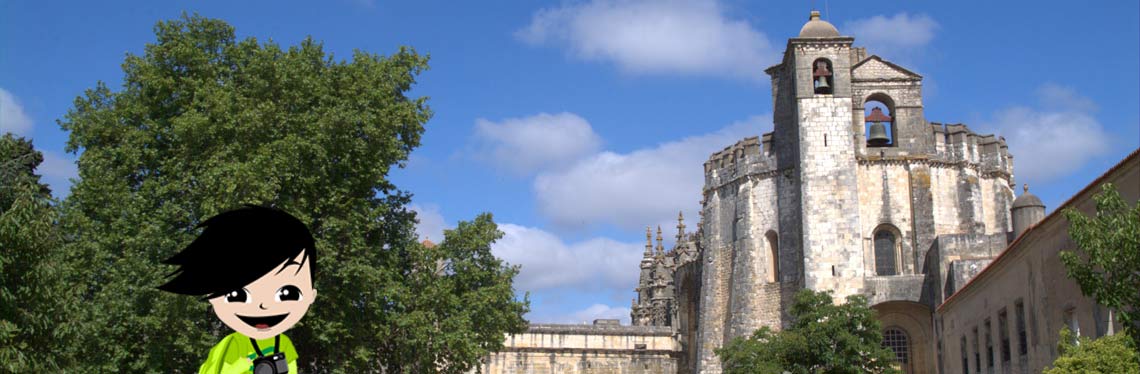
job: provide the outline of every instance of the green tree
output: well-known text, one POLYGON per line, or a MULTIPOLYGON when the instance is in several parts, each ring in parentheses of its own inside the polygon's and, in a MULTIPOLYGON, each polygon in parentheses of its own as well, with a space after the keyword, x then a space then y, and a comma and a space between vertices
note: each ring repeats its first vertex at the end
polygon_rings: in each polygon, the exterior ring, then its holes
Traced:
POLYGON ((50 198, 51 191, 48 186, 40 182, 40 176, 35 173, 35 169, 43 162, 43 154, 35 150, 32 142, 24 138, 16 136, 10 133, 4 133, 0 139, 0 209, 5 210, 12 205, 23 183, 28 183, 32 186, 34 195, 50 198))
POLYGON ((1053 367, 1045 370, 1044 374, 1094 373, 1113 374, 1140 373, 1140 353, 1127 335, 1119 334, 1105 336, 1095 340, 1084 337, 1076 338, 1066 326, 1061 332, 1061 338, 1058 344, 1058 357, 1053 363, 1053 367))
POLYGON ((49 347, 56 335, 54 327, 60 320, 53 306, 66 288, 56 282, 60 270, 53 261, 59 241, 55 227, 57 213, 47 186, 40 183, 35 171, 43 159, 42 154, 34 149, 30 141, 6 133, 0 139, 0 372, 18 372, 51 371, 58 369, 50 357, 50 352, 35 348, 49 347))
POLYGON ((504 333, 522 331, 528 300, 516 300, 510 284, 518 270, 494 258, 488 250, 498 231, 488 215, 460 225, 434 251, 419 244, 414 232, 415 214, 406 208, 411 196, 386 179, 391 167, 402 167, 420 139, 431 113, 424 97, 406 97, 428 60, 407 47, 385 57, 355 50, 351 61, 337 61, 310 38, 285 50, 271 41, 236 40, 233 28, 222 21, 186 15, 155 25, 156 42, 146 45, 143 55, 126 55, 122 88, 115 93, 101 82, 78 98, 60 125, 70 133, 67 151, 79 153, 79 180, 62 206, 68 263, 78 269, 66 279, 81 295, 69 305, 70 326, 82 337, 61 348, 67 356, 84 358, 72 372, 184 372, 196 370, 211 348, 227 331, 203 301, 156 290, 173 269, 158 263, 192 241, 199 221, 245 203, 274 206, 288 211, 310 226, 318 245, 316 289, 320 292, 308 315, 289 334, 299 349, 301 367, 313 372, 461 372, 473 366, 476 359, 501 346, 504 333))
POLYGON ((1112 184, 1103 184, 1101 193, 1095 196, 1096 208, 1096 217, 1090 217, 1073 208, 1067 208, 1062 212, 1070 223, 1069 233, 1079 249, 1061 251, 1060 258, 1066 267, 1067 275, 1078 283, 1083 293, 1109 309, 1121 322, 1126 333, 1131 336, 1135 344, 1140 345, 1140 278, 1140 235, 1140 203, 1130 208, 1112 184))
POLYGON ((881 326, 864 297, 860 295, 847 296, 845 303, 837 305, 833 302, 830 291, 822 292, 803 290, 796 294, 791 310, 792 324, 786 329, 775 333, 766 326, 758 330, 751 336, 735 338, 722 348, 716 350, 726 374, 781 373, 787 371, 796 374, 821 373, 894 373, 893 362, 894 352, 882 346, 881 326))

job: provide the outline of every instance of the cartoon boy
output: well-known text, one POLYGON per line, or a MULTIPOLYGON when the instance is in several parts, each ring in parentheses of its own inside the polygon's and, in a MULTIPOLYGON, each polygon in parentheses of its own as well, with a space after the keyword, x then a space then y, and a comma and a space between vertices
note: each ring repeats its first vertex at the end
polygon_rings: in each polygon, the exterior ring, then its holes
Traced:
POLYGON ((278 209, 248 205, 212 217, 198 226, 204 229, 198 237, 179 253, 163 262, 179 267, 159 289, 180 294, 202 296, 209 301, 219 319, 235 331, 212 348, 206 361, 199 369, 199 374, 244 373, 297 373, 297 354, 291 340, 283 334, 302 318, 316 297, 313 283, 316 252, 314 240, 306 226, 292 215, 278 209))

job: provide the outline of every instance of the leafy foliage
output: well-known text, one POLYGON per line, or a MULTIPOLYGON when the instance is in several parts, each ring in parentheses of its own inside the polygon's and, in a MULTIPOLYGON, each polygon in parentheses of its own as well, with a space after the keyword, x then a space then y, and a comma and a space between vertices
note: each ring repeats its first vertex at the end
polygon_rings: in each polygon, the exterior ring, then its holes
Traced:
POLYGON ((33 149, 31 142, 6 134, 0 140, 0 372, 18 372, 51 371, 57 369, 46 351, 32 347, 48 347, 56 335, 53 328, 60 322, 53 306, 66 288, 56 280, 61 270, 55 263, 53 250, 57 248, 58 238, 54 225, 57 217, 48 188, 40 182, 35 170, 43 159, 41 154, 33 149))
MULTIPOLYGON (((228 332, 203 301, 156 290, 172 269, 159 263, 193 240, 199 221, 245 203, 279 207, 304 221, 313 232, 319 252, 315 285, 320 294, 306 317, 288 333, 300 352, 300 366, 312 372, 462 372, 501 343, 504 332, 521 332, 528 301, 515 299, 510 285, 517 270, 490 255, 489 244, 500 236, 489 214, 460 225, 434 251, 423 247, 414 236, 415 214, 406 208, 411 196, 386 179, 392 166, 401 167, 420 140, 430 112, 425 99, 404 96, 427 65, 427 58, 406 47, 386 58, 357 50, 350 62, 333 60, 312 38, 287 49, 251 38, 236 41, 233 28, 220 20, 186 15, 155 25, 156 42, 146 46, 144 55, 127 55, 121 91, 113 92, 102 82, 79 98, 60 125, 70 132, 68 152, 83 151, 78 160, 80 179, 62 206, 68 264, 78 269, 65 280, 80 292, 67 311, 78 338, 62 349, 71 357, 85 357, 71 372, 183 372, 196 370, 212 345, 228 332), (440 263, 447 264, 447 272, 428 271, 440 263)), ((241 261, 239 256, 218 261, 241 261)))
POLYGON ((0 210, 7 210, 8 207, 12 206, 21 185, 28 182, 33 188, 33 193, 38 196, 49 197, 51 192, 48 187, 40 182, 40 176, 35 174, 35 170, 43 161, 43 155, 34 149, 32 142, 21 137, 17 137, 10 133, 4 133, 0 140, 0 210))
POLYGON ((763 327, 747 338, 738 337, 716 351, 722 362, 725 374, 762 373, 782 373, 786 371, 797 374, 818 373, 894 373, 893 363, 894 353, 881 345, 882 339, 881 326, 862 295, 847 296, 846 303, 837 305, 833 303, 831 293, 803 290, 796 294, 790 313, 793 321, 790 327, 779 332, 763 327))
POLYGON ((1096 373, 1115 374, 1136 373, 1140 372, 1140 353, 1133 342, 1126 335, 1120 334, 1105 336, 1095 340, 1091 340, 1086 337, 1075 338, 1070 330, 1066 326, 1061 332, 1058 347, 1059 357, 1053 362, 1053 367, 1045 370, 1043 374, 1096 373))
POLYGON ((1060 256, 1069 277, 1076 280, 1083 292, 1114 312, 1121 322, 1126 333, 1133 338, 1133 344, 1140 345, 1140 274, 1140 231, 1140 203, 1130 208, 1112 184, 1104 184, 1102 192, 1094 197, 1096 204, 1096 217, 1089 217, 1072 208, 1065 209, 1063 213, 1070 223, 1069 233, 1080 250, 1061 251, 1060 256))

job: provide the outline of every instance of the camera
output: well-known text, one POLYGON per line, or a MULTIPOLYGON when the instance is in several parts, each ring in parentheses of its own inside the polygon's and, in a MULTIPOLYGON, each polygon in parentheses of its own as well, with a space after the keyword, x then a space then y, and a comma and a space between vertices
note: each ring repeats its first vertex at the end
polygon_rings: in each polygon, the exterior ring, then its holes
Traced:
POLYGON ((254 368, 253 371, 254 374, 283 374, 289 372, 288 363, 284 352, 280 352, 272 355, 259 357, 253 361, 254 368))

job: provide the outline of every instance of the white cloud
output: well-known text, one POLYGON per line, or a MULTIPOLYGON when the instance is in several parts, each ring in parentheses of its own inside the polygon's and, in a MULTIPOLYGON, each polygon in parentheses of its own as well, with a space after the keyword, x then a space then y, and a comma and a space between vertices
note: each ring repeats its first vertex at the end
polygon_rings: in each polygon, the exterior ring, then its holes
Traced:
POLYGON ((42 151, 44 159, 37 169, 36 172, 43 176, 44 182, 48 184, 51 189, 54 196, 58 198, 62 198, 69 194, 70 188, 72 184, 70 179, 78 179, 78 173, 77 166, 74 159, 70 157, 61 155, 51 151, 42 151))
POLYGON ((476 158, 486 161, 499 168, 520 174, 528 174, 540 169, 563 166, 584 156, 597 152, 601 145, 601 140, 587 121, 572 113, 563 113, 554 114, 543 113, 523 118, 511 118, 496 122, 478 118, 475 127, 476 149, 476 158))
POLYGON ((418 221, 416 228, 416 232, 420 240, 430 240, 436 243, 442 242, 444 238, 443 231, 447 227, 438 205, 432 204, 423 205, 415 204, 411 204, 408 208, 416 212, 418 221))
POLYGON ((630 73, 711 75, 760 79, 764 68, 778 61, 778 54, 773 49, 766 35, 744 21, 729 19, 721 5, 715 0, 594 0, 587 3, 544 9, 536 13, 528 26, 515 32, 518 38, 532 45, 554 45, 568 49, 571 55, 585 60, 614 62, 623 70, 630 73))
POLYGON ((1051 109, 1060 110, 1068 110, 1088 113, 1098 111, 1098 106, 1091 99, 1078 95, 1074 88, 1053 83, 1044 83, 1037 91, 1041 104, 1051 109))
POLYGON ((745 121, 735 123, 713 133, 692 137, 625 154, 606 152, 581 160, 568 168, 540 173, 534 181, 537 204, 541 213, 558 226, 582 228, 594 224, 611 224, 628 229, 636 229, 661 222, 667 222, 681 210, 691 219, 697 215, 704 177, 702 165, 712 153, 731 145, 749 135, 756 135, 771 129, 770 116, 755 116, 745 121))
POLYGON ((549 232, 536 228, 505 223, 498 226, 506 235, 492 245, 492 252, 498 257, 513 265, 521 265, 521 270, 515 281, 516 289, 523 292, 565 288, 592 291, 609 291, 628 292, 634 288, 639 274, 637 270, 644 248, 643 244, 620 242, 605 238, 595 238, 575 243, 567 243, 549 232))
POLYGON ((543 318, 544 323, 583 324, 588 324, 597 319, 619 319, 621 324, 625 325, 629 325, 631 321, 630 312, 632 311, 627 307, 617 307, 601 304, 594 304, 588 307, 566 314, 557 315, 549 318, 543 318))
POLYGON ((1002 109, 986 127, 1004 136, 1014 157, 1015 176, 1020 180, 1028 182, 1044 182, 1073 173, 1091 160, 1108 152, 1114 141, 1091 112, 1096 106, 1090 99, 1080 96, 1070 89, 1047 83, 1038 90, 1039 101, 1050 108, 1040 110, 1024 106, 1018 106, 1002 109))
POLYGON ((32 121, 26 114, 16 97, 6 90, 0 87, 0 134, 7 132, 13 133, 17 135, 29 135, 32 127, 32 121))
POLYGON ((902 12, 890 17, 878 15, 845 23, 841 31, 844 35, 851 35, 855 37, 857 42, 867 46, 871 54, 885 55, 902 54, 913 51, 925 46, 932 41, 939 26, 937 22, 927 15, 912 15, 902 12))

